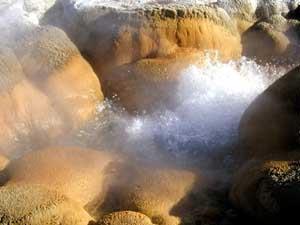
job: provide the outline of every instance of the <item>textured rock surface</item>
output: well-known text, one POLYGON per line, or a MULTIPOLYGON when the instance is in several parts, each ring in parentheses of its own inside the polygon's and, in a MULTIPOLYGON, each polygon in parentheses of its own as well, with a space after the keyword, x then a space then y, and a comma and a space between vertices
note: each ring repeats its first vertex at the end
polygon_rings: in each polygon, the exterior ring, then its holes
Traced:
POLYGON ((57 192, 48 190, 40 186, 34 186, 26 185, 24 186, 16 186, 0 187, 0 216, 2 224, 29 225, 53 224, 70 225, 87 225, 92 218, 75 202, 57 192))
POLYGON ((256 16, 259 18, 267 18, 272 16, 273 15, 285 15, 291 10, 295 9, 298 5, 300 2, 299 0, 259 0, 256 12, 256 16))
POLYGON ((19 63, 12 51, 6 48, 0 48, 0 86, 1 90, 0 95, 0 104, 1 108, 0 117, 0 123, 2 128, 0 132, 0 152, 8 157, 19 153, 29 148, 39 147, 43 143, 47 143, 61 133, 63 129, 62 121, 58 114, 52 106, 50 101, 46 95, 45 95, 27 80, 19 63))
POLYGON ((31 152, 16 160, 12 161, 6 170, 8 181, 5 185, 20 184, 34 184, 43 185, 52 189, 56 190, 77 201, 82 205, 87 204, 103 193, 102 188, 111 163, 117 161, 117 157, 110 153, 86 149, 72 148, 50 148, 48 149, 31 152))
POLYGON ((149 218, 143 214, 130 211, 120 211, 122 212, 117 212, 106 215, 96 224, 98 225, 153 225, 153 224, 149 218))
POLYGON ((299 207, 300 186, 299 141, 299 129, 300 125, 299 116, 299 88, 300 68, 296 67, 274 83, 254 101, 246 111, 241 120, 240 125, 240 144, 236 158, 239 162, 243 163, 236 173, 231 191, 231 199, 234 204, 248 214, 270 224, 281 224, 291 221, 297 217, 295 209, 299 207))
POLYGON ((166 58, 142 59, 135 63, 119 66, 110 71, 110 79, 104 81, 103 83, 105 88, 103 92, 107 93, 107 97, 113 98, 116 95, 121 101, 122 106, 131 112, 145 110, 149 112, 157 110, 157 108, 163 106, 170 109, 174 107, 174 103, 178 100, 174 95, 174 90, 179 84, 181 72, 189 63, 194 64, 201 64, 202 62, 203 55, 197 51, 192 52, 189 48, 176 53, 176 55, 166 58))
MULTIPOLYGON (((187 7, 183 4, 165 6, 159 5, 125 11, 98 6, 90 7, 75 8, 69 14, 65 13, 63 16, 69 17, 69 20, 75 21, 79 24, 83 24, 83 28, 86 28, 87 32, 70 31, 70 27, 68 23, 60 24, 75 41, 79 44, 81 50, 86 50, 88 55, 95 56, 102 56, 95 63, 99 66, 106 65, 101 61, 106 61, 114 65, 121 65, 126 63, 130 63, 142 58, 168 55, 173 52, 179 47, 185 47, 196 48, 200 50, 209 49, 218 49, 224 57, 239 55, 239 39, 235 27, 230 18, 224 10, 216 7, 201 6, 187 7), (227 46, 222 45, 223 41, 227 41, 227 46), (86 35, 86 38, 81 39, 81 35, 86 35), (101 37, 102 41, 97 38, 101 37), (84 46, 79 43, 84 43, 84 46), (114 26, 109 25, 114 24, 114 26)), ((68 7, 72 9, 70 4, 65 2, 61 7, 68 7)))
POLYGON ((231 200, 236 206, 242 209, 247 213, 269 224, 281 224, 288 221, 292 222, 297 216, 296 210, 299 206, 300 190, 299 180, 300 182, 299 155, 297 152, 288 154, 273 156, 271 160, 254 160, 245 164, 243 168, 239 170, 234 179, 234 183, 231 192, 231 200))
POLYGON ((235 19, 236 23, 238 29, 241 34, 245 32, 249 27, 253 25, 253 23, 257 20, 256 15, 257 6, 258 2, 254 0, 218 0, 217 5, 224 9, 229 15, 235 19))
POLYGON ((59 113, 63 116, 65 124, 71 128, 77 128, 83 125, 95 115, 97 105, 103 100, 100 83, 97 77, 90 66, 81 55, 76 47, 62 30, 52 27, 40 27, 26 35, 21 37, 16 48, 16 53, 27 77, 41 89, 45 93, 50 97, 59 113))
POLYGON ((258 3, 257 1, 249 0, 219 0, 217 3, 220 7, 226 10, 230 15, 235 16, 239 18, 251 21, 255 20, 255 14, 257 9, 258 3))
POLYGON ((286 20, 283 16, 279 15, 274 15, 270 17, 253 25, 250 29, 245 32, 242 38, 243 50, 243 55, 253 58, 255 58, 263 62, 269 62, 285 64, 296 64, 300 61, 297 56, 297 52, 299 51, 299 37, 298 33, 299 27, 299 22, 294 20, 286 20))
POLYGON ((299 94, 300 76, 300 67, 297 67, 279 79, 273 84, 253 102, 243 115, 240 124, 240 149, 241 158, 247 159, 255 157, 259 157, 280 152, 293 150, 299 147, 299 129, 300 125, 299 116, 299 102, 300 98, 299 94))
MULTIPOLYGON (((154 5, 149 5, 142 8, 124 10, 100 6, 85 7, 66 1, 60 3, 58 2, 54 8, 48 12, 44 19, 44 23, 50 23, 62 27, 88 59, 99 76, 103 86, 104 94, 110 97, 118 93, 121 102, 125 107, 127 102, 131 102, 141 111, 149 109, 143 104, 139 106, 140 101, 136 102, 129 90, 140 90, 139 83, 127 83, 122 77, 122 73, 118 76, 113 72, 115 68, 125 65, 132 64, 144 59, 164 59, 168 67, 171 64, 169 58, 174 58, 180 61, 182 56, 181 52, 185 51, 186 56, 190 50, 192 56, 196 51, 203 56, 205 51, 211 51, 215 50, 219 51, 220 59, 227 60, 240 57, 241 51, 240 36, 235 24, 224 10, 215 6, 189 5, 182 4, 154 5), (112 81, 115 81, 116 87, 112 87, 112 81), (117 93, 113 92, 118 89, 117 93)), ((148 79, 143 80, 144 84, 150 86, 155 79, 150 72, 148 79)), ((154 105, 157 98, 153 98, 147 106, 154 105)), ((128 74, 124 76, 131 76, 129 81, 134 79, 137 74, 128 74)), ((150 93, 162 93, 159 89, 154 88, 150 93)), ((163 60, 160 60, 160 65, 163 65, 163 60)), ((164 73, 168 76, 172 76, 172 74, 164 73)), ((154 62, 153 66, 155 70, 156 65, 154 62)), ((184 63, 183 67, 189 65, 184 63)), ((133 107, 129 106, 129 110, 133 107)))
POLYGON ((116 211, 130 210, 142 213, 148 216, 154 224, 175 225, 181 223, 181 219, 190 213, 188 205, 182 206, 185 199, 196 186, 200 178, 195 173, 179 169, 174 169, 151 166, 134 166, 122 165, 115 171, 120 171, 115 174, 109 185, 109 190, 106 201, 102 202, 96 202, 98 210, 94 213, 97 218, 103 213, 108 213, 116 211))

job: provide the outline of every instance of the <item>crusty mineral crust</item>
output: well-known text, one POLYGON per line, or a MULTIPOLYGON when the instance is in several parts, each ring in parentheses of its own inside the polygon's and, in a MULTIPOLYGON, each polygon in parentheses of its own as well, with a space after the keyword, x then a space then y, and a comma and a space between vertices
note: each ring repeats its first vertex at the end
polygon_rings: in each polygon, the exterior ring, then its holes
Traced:
MULTIPOLYGON (((17 55, 21 62, 32 59, 38 68, 41 68, 42 72, 48 74, 65 66, 70 59, 74 56, 80 54, 76 46, 72 43, 64 32, 58 28, 50 26, 45 26, 41 27, 38 27, 31 31, 20 37, 18 42, 15 48, 17 55)), ((28 76, 34 75, 29 72, 28 76)), ((25 66, 25 72, 26 70, 26 63, 25 66)))
POLYGON ((18 83, 24 79, 25 77, 23 73, 22 68, 12 50, 9 49, 4 47, 0 47, 0 92, 4 92, 12 88, 18 83))
MULTIPOLYGON (((148 4, 138 8, 119 8, 107 7, 99 5, 85 6, 68 1, 61 1, 45 16, 43 23, 49 23, 61 27, 76 44, 82 53, 90 63, 100 79, 105 97, 117 96, 120 100, 121 105, 129 111, 152 111, 156 102, 160 104, 156 94, 163 96, 165 92, 159 90, 150 83, 157 78, 150 76, 154 73, 148 73, 148 77, 135 74, 134 70, 122 71, 122 67, 135 68, 141 60, 158 60, 148 67, 152 72, 165 66, 169 68, 178 61, 182 62, 180 68, 175 64, 179 71, 187 66, 204 57, 206 52, 218 51, 219 59, 225 61, 240 58, 242 50, 240 35, 235 21, 221 8, 216 5, 202 5, 178 3, 174 4, 148 4), (141 84, 146 84, 142 88, 152 94, 143 104, 136 96, 140 95, 141 84), (203 54, 194 61, 184 59, 194 56, 203 54), (127 75, 129 79, 122 79, 127 75), (181 53, 185 51, 185 56, 181 53)), ((174 74, 170 70, 164 74, 168 77, 178 77, 178 73, 174 74)), ((163 103, 165 105, 169 105, 168 101, 163 103)), ((161 80, 168 80, 161 77, 161 80)))
POLYGON ((87 225, 92 219, 76 202, 55 191, 49 190, 42 186, 34 185, 29 185, 21 186, 14 185, 10 186, 7 186, 0 188, 0 218, 1 224, 27 225, 53 225, 57 224, 66 225, 87 225))
POLYGON ((122 212, 117 212, 106 215, 96 224, 99 225, 153 225, 153 224, 150 219, 146 216, 140 213, 129 211, 120 211, 122 212))

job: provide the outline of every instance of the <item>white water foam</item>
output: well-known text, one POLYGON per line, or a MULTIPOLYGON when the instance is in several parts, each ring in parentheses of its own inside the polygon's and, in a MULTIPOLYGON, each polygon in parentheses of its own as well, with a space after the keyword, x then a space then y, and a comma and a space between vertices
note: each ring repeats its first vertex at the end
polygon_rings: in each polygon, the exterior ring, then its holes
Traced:
POLYGON ((98 122, 94 123, 92 128, 81 132, 79 140, 84 140, 93 147, 100 148, 112 148, 127 152, 140 153, 149 156, 155 156, 160 151, 171 153, 178 158, 182 156, 205 156, 217 154, 231 146, 236 142, 239 121, 244 111, 254 98, 266 89, 271 82, 282 75, 285 71, 272 70, 258 65, 253 61, 244 58, 238 61, 226 63, 207 61, 204 67, 200 68, 192 65, 182 71, 180 85, 174 89, 174 96, 177 100, 176 108, 172 111, 160 108, 158 111, 150 115, 130 116, 123 111, 115 108, 113 104, 107 103, 99 109, 101 115, 105 114, 104 118, 99 118, 98 122))

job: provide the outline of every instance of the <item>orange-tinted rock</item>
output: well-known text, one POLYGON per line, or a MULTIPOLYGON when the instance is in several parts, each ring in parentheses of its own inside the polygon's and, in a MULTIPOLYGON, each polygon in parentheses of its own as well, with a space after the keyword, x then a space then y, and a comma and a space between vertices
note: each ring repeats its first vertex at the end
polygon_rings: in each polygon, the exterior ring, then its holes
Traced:
POLYGON ((123 165, 115 168, 115 174, 111 178, 107 188, 108 192, 106 200, 102 202, 95 203, 94 207, 98 205, 96 212, 91 212, 97 217, 104 213, 106 213, 123 210, 129 210, 142 213, 148 216, 155 224, 166 225, 177 225, 181 223, 181 219, 190 213, 190 208, 187 206, 181 208, 181 201, 185 200, 194 189, 200 190, 197 185, 201 178, 196 173, 181 169, 174 169, 166 167, 155 166, 131 165, 123 165))
POLYGON ((13 185, 0 188, 0 210, 1 222, 2 224, 29 225, 53 224, 68 225, 88 225, 92 219, 84 209, 76 202, 55 191, 49 190, 44 187, 36 185, 25 185, 23 186, 13 185))
POLYGON ((57 28, 51 27, 40 27, 35 30, 21 39, 19 44, 16 49, 17 55, 27 77, 41 89, 52 100, 57 111, 63 116, 65 124, 72 128, 77 128, 84 125, 90 119, 95 115, 96 107, 103 99, 100 83, 97 77, 90 66, 81 55, 74 44, 72 43, 64 32, 57 28))
POLYGON ((137 112, 146 110, 148 112, 153 111, 162 106, 169 108, 173 108, 177 99, 174 95, 174 91, 179 83, 180 81, 182 70, 187 68, 189 63, 200 65, 203 61, 204 57, 203 52, 202 54, 196 50, 187 49, 179 51, 167 58, 165 57, 139 60, 138 62, 117 67, 109 72, 110 79, 103 81, 104 93, 107 93, 107 97, 113 98, 116 95, 122 106, 131 112, 137 112))
POLYGON ((26 150, 45 144, 63 132, 63 125, 61 119, 58 114, 52 106, 51 101, 37 88, 28 81, 24 75, 21 67, 17 59, 9 49, 1 49, 0 52, 0 104, 1 108, 0 117, 0 123, 2 128, 0 132, 0 152, 7 156, 11 156, 26 150))
MULTIPOLYGON (((159 9, 154 8, 138 10, 126 15, 124 12, 112 12, 103 19, 108 22, 113 21, 117 25, 114 29, 103 27, 99 24, 91 28, 95 36, 102 37, 103 41, 94 43, 93 48, 89 49, 89 45, 94 42, 87 43, 87 53, 90 57, 91 61, 97 72, 104 71, 107 66, 113 67, 134 62, 144 58, 149 58, 164 57, 173 54, 180 48, 194 48, 200 51, 209 50, 218 50, 222 59, 230 59, 239 57, 241 52, 240 37, 234 25, 226 13, 220 9, 200 6, 191 10, 174 6, 175 7, 167 10, 163 8, 159 9), (174 17, 169 17, 168 11, 174 12, 174 17), (110 46, 107 50, 102 46, 110 46), (112 40, 106 43, 105 40, 112 40)), ((100 79, 110 79, 105 77, 104 73, 100 79)))
POLYGON ((104 182, 107 173, 109 173, 109 165, 117 160, 116 156, 108 152, 104 152, 86 149, 72 148, 61 148, 57 147, 38 151, 33 151, 16 160, 13 160, 6 170, 8 181, 6 185, 36 184, 45 186, 51 189, 56 190, 77 201, 83 206, 102 194, 104 182))
POLYGON ((203 56, 206 51, 218 51, 220 60, 229 60, 239 58, 242 50, 239 33, 235 24, 224 10, 215 6, 175 4, 159 5, 148 5, 144 7, 125 10, 98 6, 78 8, 70 3, 57 3, 57 9, 47 15, 44 20, 59 26, 63 28, 86 56, 100 78, 105 96, 110 97, 117 94, 122 105, 130 111, 142 111, 155 108, 157 97, 144 99, 138 99, 137 95, 145 96, 141 89, 145 90, 149 87, 148 93, 161 96, 167 92, 161 92, 161 85, 154 87, 155 79, 152 72, 158 68, 166 67, 164 74, 160 73, 161 80, 168 80, 168 77, 178 77, 178 73, 174 74, 169 68, 173 66, 179 71, 188 65, 195 62, 184 58, 192 58, 195 53, 203 56), (144 60, 148 60, 153 64, 143 71, 149 77, 139 82, 140 74, 130 73, 127 68, 138 67, 141 60, 143 65, 144 60), (64 20, 56 20, 50 16, 61 15, 64 20), (181 52, 186 52, 184 57, 175 57, 181 52), (64 14, 64 7, 68 8, 69 12, 64 14), (80 29, 75 28, 75 23, 80 25, 80 29))
POLYGON ((117 212, 106 215, 96 224, 101 225, 153 225, 153 224, 150 219, 146 216, 140 213, 129 211, 120 211, 122 212, 117 212))

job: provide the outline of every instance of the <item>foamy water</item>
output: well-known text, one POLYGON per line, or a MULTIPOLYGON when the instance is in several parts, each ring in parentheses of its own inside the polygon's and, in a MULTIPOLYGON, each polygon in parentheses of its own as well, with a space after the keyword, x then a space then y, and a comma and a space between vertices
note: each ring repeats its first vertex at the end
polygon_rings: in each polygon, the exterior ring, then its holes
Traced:
POLYGON ((149 115, 131 116, 125 113, 125 111, 116 108, 114 104, 107 102, 103 105, 99 107, 99 115, 106 115, 100 118, 87 130, 82 131, 79 135, 79 139, 83 143, 98 148, 109 148, 118 149, 121 151, 137 153, 155 158, 158 152, 167 152, 179 159, 188 156, 210 157, 220 153, 234 145, 237 140, 237 133, 239 121, 243 113, 248 106, 254 99, 258 95, 266 89, 271 82, 283 74, 284 70, 277 70, 264 67, 258 65, 254 62, 244 58, 239 61, 226 63, 215 62, 207 61, 205 66, 201 68, 191 65, 181 72, 180 82, 179 86, 175 87, 173 96, 177 101, 175 109, 171 111, 162 107, 153 114, 149 115))

